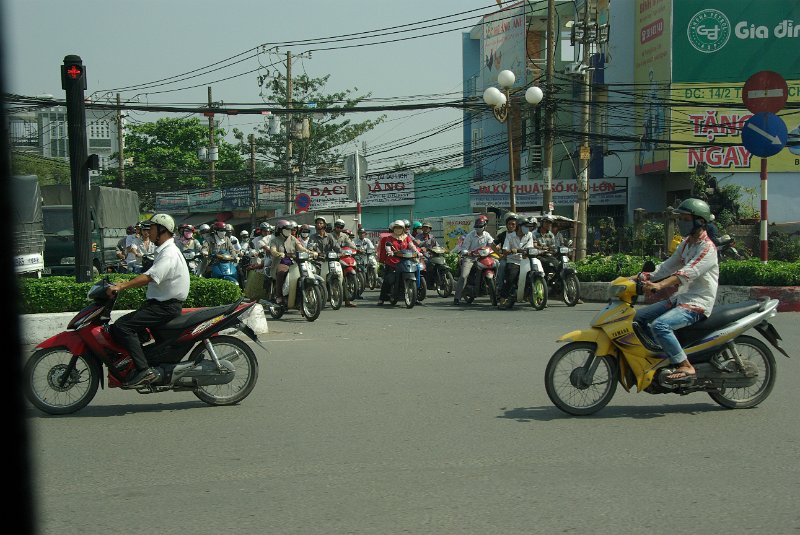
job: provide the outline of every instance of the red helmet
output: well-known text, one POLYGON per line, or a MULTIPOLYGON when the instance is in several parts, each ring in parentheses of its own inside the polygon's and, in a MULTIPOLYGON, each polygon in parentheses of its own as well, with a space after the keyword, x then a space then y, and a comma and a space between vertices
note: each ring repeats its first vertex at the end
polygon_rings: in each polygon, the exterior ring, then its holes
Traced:
POLYGON ((262 234, 261 228, 256 228, 253 233, 255 237, 256 236, 261 236, 262 234))
POLYGON ((482 228, 486 226, 488 222, 488 218, 484 215, 480 215, 475 221, 474 226, 474 228, 482 228))
POLYGON ((224 231, 226 230, 226 226, 224 222, 218 221, 213 224, 212 229, 215 231, 220 231, 218 230, 224 231))

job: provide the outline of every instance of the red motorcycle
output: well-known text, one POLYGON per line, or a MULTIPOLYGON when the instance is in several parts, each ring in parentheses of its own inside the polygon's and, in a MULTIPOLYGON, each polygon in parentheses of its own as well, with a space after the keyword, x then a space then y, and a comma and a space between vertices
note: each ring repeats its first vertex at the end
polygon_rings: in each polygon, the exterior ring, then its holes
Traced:
POLYGON ((256 303, 242 300, 223 306, 184 311, 182 315, 140 336, 148 362, 158 375, 152 382, 131 387, 125 385, 126 379, 135 373, 135 365, 128 351, 113 340, 109 328, 110 316, 117 297, 107 297, 106 290, 111 284, 105 279, 94 284, 87 295, 94 302, 77 313, 67 326, 67 330, 39 344, 26 365, 24 375, 26 396, 34 406, 49 414, 68 414, 80 410, 91 402, 103 380, 103 365, 108 369, 108 388, 135 389, 140 395, 172 391, 191 391, 201 400, 211 405, 232 405, 245 399, 255 387, 258 375, 258 362, 252 349, 242 340, 234 336, 219 334, 223 329, 238 329, 263 348, 252 329, 242 323, 240 316, 256 303))
POLYGON ((465 257, 470 257, 475 260, 467 278, 462 297, 467 304, 471 304, 477 297, 488 295, 493 307, 497 305, 497 297, 495 275, 498 263, 490 247, 486 246, 465 254, 465 257))
POLYGON ((343 276, 343 285, 345 301, 353 301, 360 293, 360 287, 357 269, 356 255, 357 251, 351 247, 343 246, 339 255, 343 276))

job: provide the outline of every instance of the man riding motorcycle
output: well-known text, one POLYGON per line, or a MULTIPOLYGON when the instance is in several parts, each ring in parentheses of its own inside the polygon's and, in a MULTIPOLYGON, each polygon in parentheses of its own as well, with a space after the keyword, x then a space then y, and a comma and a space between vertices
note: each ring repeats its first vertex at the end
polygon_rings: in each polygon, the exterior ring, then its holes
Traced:
MULTIPOLYGON (((212 257, 216 254, 222 251, 226 251, 234 257, 234 262, 238 262, 238 253, 228 235, 225 224, 222 222, 218 221, 213 224, 211 233, 208 239, 203 243, 201 251, 204 257, 212 257)), ((206 271, 211 265, 212 261, 206 266, 206 271)))
POLYGON ((648 325, 651 333, 664 350, 675 368, 675 372, 667 376, 667 380, 675 384, 691 382, 697 374, 673 331, 692 324, 710 315, 714 306, 718 286, 719 268, 715 245, 707 234, 706 227, 712 216, 709 205, 700 199, 691 198, 682 202, 673 213, 679 216, 677 224, 683 240, 671 257, 661 264, 651 273, 642 273, 645 291, 655 292, 677 286, 677 291, 672 297, 640 309, 634 319, 641 325, 648 325))
POLYGON ((270 253, 273 259, 270 275, 276 282, 276 303, 283 303, 283 287, 289 271, 289 266, 293 264, 292 258, 296 252, 309 252, 309 250, 301 244, 297 238, 291 234, 292 227, 296 227, 296 223, 292 221, 280 220, 275 227, 275 234, 270 244, 270 253))
MULTIPOLYGON (((430 249, 439 245, 435 237, 431 234, 432 226, 430 222, 426 220, 420 223, 419 232, 415 237, 415 244, 419 247, 420 251, 425 257, 426 259, 430 257, 430 249)), ((425 272, 427 287, 432 289, 434 286, 434 282, 433 278, 435 274, 432 269, 429 269, 425 272)))
POLYGON ((533 246, 533 235, 529 232, 523 231, 519 223, 517 215, 510 212, 505 218, 507 230, 503 239, 503 243, 499 250, 502 255, 506 265, 503 271, 503 276, 501 280, 499 308, 509 308, 513 307, 517 290, 517 286, 520 270, 520 263, 523 259, 522 253, 533 246))
POLYGON ((487 216, 481 215, 475 220, 472 231, 466 235, 463 242, 457 247, 456 252, 462 253, 461 265, 461 269, 455 290, 454 305, 460 305, 461 295, 475 260, 467 255, 472 251, 488 245, 493 241, 492 236, 485 230, 488 220, 487 216))

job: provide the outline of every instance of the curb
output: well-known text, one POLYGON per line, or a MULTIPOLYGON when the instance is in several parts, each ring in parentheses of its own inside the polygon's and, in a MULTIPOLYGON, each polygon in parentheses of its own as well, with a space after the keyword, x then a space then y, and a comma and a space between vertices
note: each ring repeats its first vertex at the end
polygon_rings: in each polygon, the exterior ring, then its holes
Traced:
MULTIPOLYGON (((75 316, 76 312, 60 313, 28 314, 20 315, 20 328, 21 344, 26 345, 36 345, 65 330, 70 320, 75 316)), ((256 335, 268 334, 268 327, 263 308, 259 303, 252 307, 252 311, 243 317, 243 322, 254 330, 256 335)), ((133 311, 131 310, 116 310, 111 313, 112 321, 116 321, 119 317, 133 311)))
MULTIPOLYGON (((750 299, 757 299, 763 297, 779 300, 778 312, 800 312, 800 286, 777 287, 761 286, 739 286, 719 285, 715 304, 728 304, 741 302, 750 299)), ((606 293, 610 282, 580 282, 581 297, 584 301, 599 302, 607 302, 606 293)), ((660 292, 652 296, 647 296, 644 303, 649 304, 668 297, 669 292, 660 292)))

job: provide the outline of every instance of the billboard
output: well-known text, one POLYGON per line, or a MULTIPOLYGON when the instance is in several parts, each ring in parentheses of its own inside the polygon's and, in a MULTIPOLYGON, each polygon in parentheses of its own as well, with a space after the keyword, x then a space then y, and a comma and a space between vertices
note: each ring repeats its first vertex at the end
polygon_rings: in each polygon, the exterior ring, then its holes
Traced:
MULTIPOLYGON (((752 115, 742 104, 741 95, 744 82, 729 84, 674 84, 671 95, 673 101, 687 102, 686 106, 672 107, 671 129, 672 149, 670 155, 670 172, 688 172, 694 170, 697 164, 706 163, 709 169, 731 172, 749 172, 758 173, 760 169, 760 158, 754 157, 741 145, 741 130, 752 115), (697 102, 697 106, 691 106, 690 102, 697 102)), ((785 172, 800 171, 800 148, 788 147, 770 158, 769 171, 785 172)), ((785 109, 778 114, 785 122, 790 132, 800 135, 800 109, 785 109)), ((800 103, 800 80, 787 81, 789 88, 789 103, 800 103)))
MULTIPOLYGON (((622 178, 589 179, 589 204, 593 206, 604 205, 625 205, 627 201, 627 178, 622 178)), ((471 183, 470 188, 470 203, 472 207, 508 207, 510 203, 508 181, 480 181, 471 183)), ((578 201, 577 194, 577 180, 553 179, 552 184, 552 193, 553 203, 557 206, 571 206, 578 201)), ((516 205, 534 207, 541 206, 543 201, 543 185, 539 182, 516 184, 516 205)))
POLYGON ((672 65, 672 81, 676 83, 707 82, 742 82, 757 71, 770 70, 783 75, 787 79, 796 78, 800 70, 800 54, 795 53, 800 47, 800 2, 781 0, 705 0, 701 2, 674 1, 672 44, 674 58, 681 58, 672 65))
POLYGON ((477 214, 473 215, 447 216, 442 218, 443 234, 444 244, 447 250, 451 251, 462 243, 466 235, 473 230, 473 225, 477 214))
POLYGON ((483 16, 483 39, 481 39, 481 78, 483 88, 497 85, 497 74, 503 70, 511 70, 516 78, 514 86, 521 87, 525 85, 526 49, 526 42, 524 8, 525 2, 518 2, 489 15, 483 16))
POLYGON ((368 192, 366 198, 363 202, 363 206, 380 206, 411 205, 415 204, 414 173, 410 172, 396 172, 377 175, 370 175, 366 177, 368 192))
POLYGON ((634 81, 637 87, 635 112, 636 122, 636 137, 641 140, 638 144, 635 165, 635 174, 642 174, 667 171, 669 164, 669 155, 668 144, 659 141, 667 140, 669 135, 663 98, 669 88, 673 53, 672 48, 672 0, 641 0, 635 3, 634 81))

